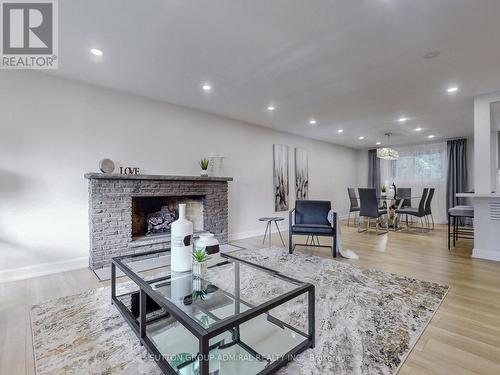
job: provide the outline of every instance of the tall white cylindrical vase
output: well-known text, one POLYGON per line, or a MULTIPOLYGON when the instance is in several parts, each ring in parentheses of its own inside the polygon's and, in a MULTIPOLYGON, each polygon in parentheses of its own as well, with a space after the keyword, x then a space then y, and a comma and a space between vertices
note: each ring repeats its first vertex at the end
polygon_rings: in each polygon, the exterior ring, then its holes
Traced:
POLYGON ((179 204, 179 219, 171 224, 171 269, 175 272, 183 272, 192 270, 193 236, 193 223, 186 219, 186 204, 179 204))

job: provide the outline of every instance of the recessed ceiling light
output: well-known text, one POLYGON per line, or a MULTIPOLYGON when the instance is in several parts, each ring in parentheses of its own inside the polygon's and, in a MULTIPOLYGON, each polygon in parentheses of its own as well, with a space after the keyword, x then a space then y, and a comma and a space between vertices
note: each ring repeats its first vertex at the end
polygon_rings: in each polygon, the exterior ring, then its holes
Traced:
POLYGON ((421 127, 418 127, 414 129, 414 131, 419 132, 423 130, 421 127))
POLYGON ((337 132, 339 133, 343 133, 343 129, 338 129, 337 132))
POLYGON ((93 55, 98 56, 103 56, 103 51, 99 49, 92 48, 91 50, 90 48, 90 51, 93 55))
POLYGON ((440 55, 440 51, 436 50, 432 51, 431 51, 427 53, 423 56, 426 59, 430 59, 438 57, 440 55))
POLYGON ((375 145, 381 145, 381 142, 379 141, 375 143, 377 144, 375 145))
POLYGON ((312 125, 316 125, 317 123, 317 121, 313 119, 309 121, 309 124, 312 125))
POLYGON ((270 111, 274 111, 275 109, 275 107, 271 105, 267 107, 267 110, 270 111))
POLYGON ((432 135, 428 135, 428 139, 429 138, 431 139, 435 137, 435 135, 430 134, 432 135))
POLYGON ((202 87, 203 90, 208 92, 209 91, 213 90, 212 89, 211 85, 207 84, 204 84, 202 87))
POLYGON ((450 87, 447 90, 448 93, 454 93, 458 91, 459 89, 458 87, 454 86, 450 87))
POLYGON ((359 139, 359 140, 363 140, 366 138, 364 136, 360 136, 359 139))
POLYGON ((403 117, 400 117, 397 121, 401 123, 407 122, 409 119, 407 117, 401 116, 403 117))

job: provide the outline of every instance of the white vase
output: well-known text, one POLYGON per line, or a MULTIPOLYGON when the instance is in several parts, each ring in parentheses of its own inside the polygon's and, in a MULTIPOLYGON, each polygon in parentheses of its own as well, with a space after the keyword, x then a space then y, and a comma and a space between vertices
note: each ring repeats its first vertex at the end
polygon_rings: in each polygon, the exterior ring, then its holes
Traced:
POLYGON ((175 272, 181 272, 190 271, 192 268, 192 260, 193 246, 192 242, 193 234, 193 223, 186 219, 186 204, 179 204, 179 219, 171 224, 171 269, 175 272))
POLYGON ((205 251, 209 255, 218 253, 220 250, 219 246, 219 242, 214 236, 214 234, 207 232, 206 233, 202 233, 200 234, 198 239, 195 241, 194 245, 194 249, 197 250, 201 250, 205 251))
POLYGON ((201 176, 208 176, 208 170, 201 169, 201 176))

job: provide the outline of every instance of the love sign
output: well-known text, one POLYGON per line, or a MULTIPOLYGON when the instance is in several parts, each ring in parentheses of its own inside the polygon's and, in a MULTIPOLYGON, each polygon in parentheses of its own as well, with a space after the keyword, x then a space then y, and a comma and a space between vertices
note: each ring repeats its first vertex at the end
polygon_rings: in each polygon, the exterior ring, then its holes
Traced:
POLYGON ((129 175, 136 175, 140 174, 140 169, 137 167, 120 167, 120 174, 129 175))

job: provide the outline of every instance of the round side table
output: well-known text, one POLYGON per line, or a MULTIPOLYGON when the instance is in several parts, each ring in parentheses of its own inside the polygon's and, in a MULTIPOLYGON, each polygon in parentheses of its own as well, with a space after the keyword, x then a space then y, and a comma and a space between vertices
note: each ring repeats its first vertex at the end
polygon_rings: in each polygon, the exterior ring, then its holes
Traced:
POLYGON ((262 243, 264 244, 268 233, 269 233, 269 248, 271 248, 272 244, 271 240, 272 224, 274 222, 282 243, 285 248, 286 248, 286 246, 283 239, 280 231, 277 222, 284 221, 284 218, 280 217, 262 217, 257 220, 264 222, 267 222, 266 229, 263 239, 262 243))

